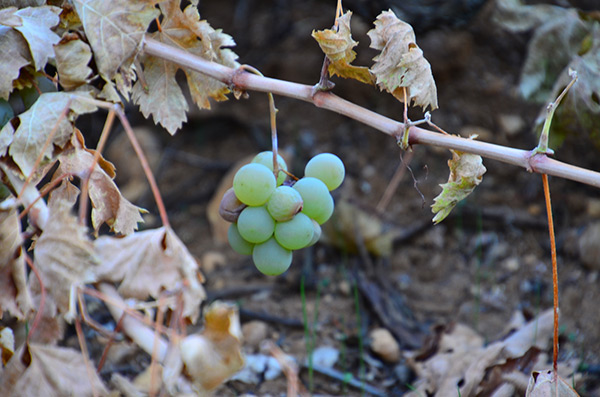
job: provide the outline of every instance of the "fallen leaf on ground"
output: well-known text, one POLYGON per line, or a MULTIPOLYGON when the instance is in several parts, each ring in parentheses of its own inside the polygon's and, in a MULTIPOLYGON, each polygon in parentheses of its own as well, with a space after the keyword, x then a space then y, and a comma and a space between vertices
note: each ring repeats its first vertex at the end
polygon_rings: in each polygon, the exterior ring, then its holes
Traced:
MULTIPOLYGON (((118 292, 122 297, 145 300, 151 297, 157 300, 163 291, 176 292, 180 290, 183 294, 183 316, 188 318, 195 323, 199 315, 200 305, 205 297, 205 292, 201 284, 202 277, 199 272, 197 262, 171 228, 162 227, 134 233, 122 238, 103 236, 95 240, 94 245, 100 264, 96 272, 99 280, 119 283, 118 292)), ((175 309, 174 303, 170 308, 175 309)))
POLYGON ((547 370, 539 372, 537 371, 533 372, 530 378, 526 393, 526 397, 552 397, 556 396, 565 397, 578 397, 579 395, 566 381, 559 376, 557 378, 557 383, 554 382, 553 370, 547 370))
POLYGON ((474 191, 475 187, 481 183, 483 175, 486 171, 481 156, 473 154, 451 150, 453 157, 447 162, 450 169, 450 175, 447 183, 439 185, 443 188, 441 193, 434 198, 434 202, 431 207, 434 214, 433 222, 436 224, 440 222, 448 216, 457 203, 464 199, 474 191))
POLYGON ((203 392, 212 390, 243 368, 244 364, 244 358, 241 351, 241 341, 242 335, 237 308, 232 305, 217 301, 207 308, 204 316, 205 320, 205 329, 200 333, 187 336, 180 344, 180 349, 185 371, 199 390, 203 392))
POLYGON ((88 372, 81 352, 70 348, 33 344, 23 344, 14 354, 0 375, 0 389, 5 397, 36 396, 90 396, 94 395, 105 396, 109 393, 94 370, 88 372))
MULTIPOLYGON (((530 351, 535 348, 539 351, 546 349, 551 338, 553 326, 553 312, 550 308, 504 339, 485 345, 484 340, 468 327, 461 325, 454 326, 441 333, 436 353, 423 361, 418 361, 418 355, 408 357, 408 362, 417 375, 418 380, 412 384, 416 389, 406 395, 410 397, 429 395, 437 397, 454 397, 459 393, 464 396, 478 395, 482 390, 482 385, 495 368, 499 368, 512 360, 526 358, 517 366, 506 366, 504 371, 514 371, 518 373, 535 364, 538 353, 530 351)), ((490 395, 509 380, 504 379, 490 390, 486 390, 490 395)), ((489 383, 485 386, 490 387, 489 383)))
POLYGON ((329 70, 330 75, 337 75, 344 78, 351 78, 367 84, 374 84, 374 79, 367 67, 363 67, 351 65, 356 57, 356 52, 352 49, 359 43, 352 39, 351 35, 350 20, 353 12, 348 11, 337 19, 337 28, 329 29, 318 31, 313 31, 312 36, 318 43, 321 49, 330 61, 329 70))
POLYGON ((430 65, 424 57, 422 51, 417 45, 413 29, 410 25, 397 18, 393 12, 391 10, 382 12, 374 23, 376 27, 367 33, 371 40, 371 47, 381 51, 374 59, 375 63, 370 70, 376 77, 376 82, 381 90, 385 90, 404 103, 404 89, 407 90, 408 106, 412 102, 424 109, 430 106, 432 110, 438 108, 437 97, 437 91, 430 65))

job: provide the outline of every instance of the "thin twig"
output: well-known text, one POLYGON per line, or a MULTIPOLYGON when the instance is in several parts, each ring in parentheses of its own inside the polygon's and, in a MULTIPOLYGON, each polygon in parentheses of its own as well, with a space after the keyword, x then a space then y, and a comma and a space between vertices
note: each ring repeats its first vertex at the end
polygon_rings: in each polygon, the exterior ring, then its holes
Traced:
MULTIPOLYGON (((243 73, 231 68, 209 61, 185 51, 146 37, 143 47, 144 53, 171 61, 241 89, 267 92, 309 102, 318 107, 333 111, 363 123, 394 137, 398 138, 405 126, 401 123, 336 96, 330 92, 321 92, 313 93, 313 87, 306 85, 243 73)), ((532 151, 513 148, 434 132, 411 125, 409 145, 425 144, 477 154, 487 158, 522 167, 531 172, 543 173, 595 186, 600 188, 600 173, 560 162, 543 155, 532 156, 532 151)))
POLYGON ((44 284, 37 268, 34 264, 29 255, 23 253, 26 262, 36 277, 40 285, 40 301, 37 312, 32 325, 27 335, 27 341, 29 341, 33 333, 39 324, 42 317, 46 299, 46 295, 47 293, 44 284))
POLYGON ((79 343, 85 366, 87 375, 90 381, 90 383, 92 394, 95 397, 99 395, 96 389, 94 380, 95 372, 91 363, 87 346, 79 318, 77 316, 75 319, 75 326, 77 337, 79 343))

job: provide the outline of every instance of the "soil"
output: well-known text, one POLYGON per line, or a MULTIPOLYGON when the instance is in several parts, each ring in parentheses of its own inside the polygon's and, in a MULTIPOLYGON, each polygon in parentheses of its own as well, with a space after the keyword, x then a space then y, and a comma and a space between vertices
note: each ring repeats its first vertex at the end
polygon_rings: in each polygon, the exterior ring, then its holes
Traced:
MULTIPOLYGON (((401 152, 394 139, 359 123, 292 99, 277 97, 279 144, 290 156, 290 170, 300 176, 307 159, 320 152, 335 152, 346 164, 347 179, 335 196, 336 202, 350 202, 381 226, 383 232, 404 236, 395 240, 391 254, 383 256, 347 244, 343 248, 323 243, 296 253, 291 269, 280 277, 263 277, 247 258, 237 255, 214 235, 207 215, 209 202, 228 169, 239 160, 269 148, 270 138, 267 95, 251 92, 249 98, 214 104, 212 111, 191 111, 189 122, 173 137, 132 114, 133 120, 152 129, 160 139, 158 180, 174 230, 201 261, 209 297, 238 302, 243 324, 256 319, 268 323, 267 337, 301 364, 308 357, 302 316, 304 305, 315 333, 315 346, 333 346, 344 355, 335 368, 359 378, 363 344, 367 381, 390 395, 401 395, 414 380, 405 363, 387 364, 370 350, 369 330, 389 326, 403 351, 417 350, 436 324, 466 323, 490 342, 498 339, 515 312, 522 311, 528 319, 552 305, 552 280, 549 242, 541 177, 502 163, 486 160, 487 173, 478 189, 440 225, 432 226, 430 205, 448 176, 449 151, 431 147, 414 147, 410 165, 414 178, 407 172, 385 211, 377 212, 376 207, 400 163, 401 152), (366 281, 389 302, 384 311, 374 305, 366 281), (398 338, 403 327, 410 336, 398 338), (302 285, 307 299, 303 306, 302 285)), ((462 28, 434 28, 416 37, 432 67, 438 88, 439 109, 433 112, 433 121, 445 130, 466 136, 476 132, 481 140, 528 150, 536 145, 534 122, 542 106, 525 102, 516 92, 529 35, 508 33, 490 22, 493 5, 489 3, 462 28)), ((221 1, 200 3, 201 16, 235 37, 240 62, 253 65, 268 76, 308 84, 317 83, 323 56, 310 32, 332 25, 335 1, 221 1)), ((550 178, 558 247, 561 339, 559 362, 576 359, 585 375, 586 395, 598 393, 600 360, 599 265, 583 265, 581 235, 600 218, 599 190, 556 178, 550 178)), ((355 82, 334 79, 336 94, 375 111, 400 120, 403 106, 389 95, 355 82)), ((284 376, 255 385, 231 382, 221 387, 215 395, 284 395, 287 389, 284 376)), ((557 152, 557 159, 600 170, 598 154, 589 144, 568 140, 557 152)), ((374 16, 353 15, 353 37, 359 41, 357 65, 370 65, 375 52, 369 48, 366 33, 374 16)), ((361 395, 360 391, 323 375, 315 375, 314 393, 324 395, 361 395)), ((147 191, 139 200, 152 214, 157 212, 147 191)), ((308 388, 309 373, 304 367, 299 376, 308 388)), ((146 227, 157 225, 159 220, 149 215, 146 227)), ((249 345, 246 352, 258 352, 261 346, 249 345)), ((422 118, 418 110, 410 113, 412 119, 422 118)), ((121 186, 132 182, 120 179, 121 186)))

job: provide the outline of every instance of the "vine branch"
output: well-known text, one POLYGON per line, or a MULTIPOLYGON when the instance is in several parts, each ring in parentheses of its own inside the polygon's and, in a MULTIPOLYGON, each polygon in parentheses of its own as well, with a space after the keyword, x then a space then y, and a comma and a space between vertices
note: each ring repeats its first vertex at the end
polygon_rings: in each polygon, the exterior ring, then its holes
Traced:
MULTIPOLYGON (((405 127, 403 123, 379 114, 337 96, 330 92, 314 91, 312 86, 271 78, 258 76, 247 72, 243 72, 209 61, 185 51, 146 37, 143 43, 143 51, 147 54, 174 62, 182 66, 209 76, 238 89, 267 92, 308 102, 318 107, 332 111, 353 119, 398 139, 402 136, 405 127)), ((560 177, 600 188, 600 173, 555 160, 542 153, 537 153, 532 150, 525 150, 449 135, 445 135, 415 126, 409 126, 409 145, 422 144, 436 146, 471 153, 524 168, 528 171, 560 177)))

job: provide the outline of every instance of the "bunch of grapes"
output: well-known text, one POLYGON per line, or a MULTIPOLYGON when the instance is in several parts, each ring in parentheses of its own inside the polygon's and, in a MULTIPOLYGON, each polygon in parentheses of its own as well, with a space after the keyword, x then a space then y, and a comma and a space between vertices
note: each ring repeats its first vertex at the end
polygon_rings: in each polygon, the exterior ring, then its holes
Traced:
POLYGON ((334 207, 334 202, 330 192, 340 186, 345 176, 344 165, 338 157, 329 153, 322 153, 312 158, 305 167, 305 176, 297 181, 286 180, 287 164, 279 155, 277 178, 273 171, 273 154, 270 150, 258 154, 250 163, 243 166, 235 175, 232 188, 226 192, 221 202, 220 213, 225 220, 232 222, 228 231, 228 237, 231 247, 240 254, 251 255, 258 270, 267 275, 280 275, 288 269, 292 261, 292 251, 315 244, 321 236, 321 225, 331 217, 334 207))

